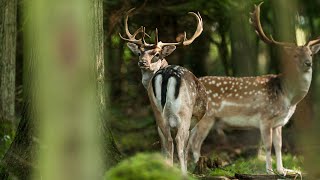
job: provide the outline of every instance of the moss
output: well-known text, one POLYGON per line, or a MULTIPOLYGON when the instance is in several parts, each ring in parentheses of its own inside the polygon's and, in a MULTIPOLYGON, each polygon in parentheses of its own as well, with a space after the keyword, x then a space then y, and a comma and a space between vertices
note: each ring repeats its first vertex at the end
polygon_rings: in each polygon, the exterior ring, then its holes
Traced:
MULTIPOLYGON (((209 173, 212 176, 234 176, 235 173, 250 174, 265 174, 265 160, 260 159, 256 157, 257 158, 251 158, 247 159, 241 158, 237 160, 230 165, 223 168, 219 168, 215 169, 209 173)), ((303 159, 302 157, 295 156, 288 154, 283 156, 283 161, 284 167, 289 169, 301 171, 301 170, 303 159)), ((275 170, 276 166, 275 161, 273 161, 273 167, 275 170)), ((275 159, 275 157, 272 158, 275 159)))
POLYGON ((106 172, 105 179, 118 180, 138 180, 136 179, 143 180, 170 180, 189 179, 193 179, 190 177, 184 177, 180 171, 177 167, 172 167, 167 164, 164 159, 160 154, 146 154, 140 153, 128 159, 122 161, 118 165, 106 172))

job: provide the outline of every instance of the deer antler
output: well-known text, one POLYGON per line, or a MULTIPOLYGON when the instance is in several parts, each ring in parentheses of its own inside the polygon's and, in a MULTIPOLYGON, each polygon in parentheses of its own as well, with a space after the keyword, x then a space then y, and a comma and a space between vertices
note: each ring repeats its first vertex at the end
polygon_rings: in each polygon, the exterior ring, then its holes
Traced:
POLYGON ((318 38, 314 40, 310 40, 307 44, 307 46, 312 46, 320 43, 320 37, 318 37, 318 38))
POLYGON ((268 44, 272 44, 284 46, 297 46, 293 43, 281 42, 274 40, 272 36, 269 38, 266 36, 263 30, 260 20, 260 6, 264 3, 262 2, 258 5, 259 6, 255 5, 255 9, 251 14, 250 12, 251 18, 249 20, 250 24, 252 24, 255 29, 255 31, 261 40, 268 44))
POLYGON ((181 45, 181 44, 185 45, 189 45, 202 33, 203 29, 203 24, 202 19, 199 12, 197 13, 199 14, 197 14, 193 12, 190 12, 188 13, 194 15, 197 19, 198 23, 197 28, 193 36, 189 39, 186 38, 186 32, 184 32, 184 37, 182 41, 174 43, 161 43, 163 42, 159 43, 158 40, 158 33, 156 29, 156 44, 161 46, 174 45, 181 45))
POLYGON ((144 32, 145 28, 142 26, 138 29, 132 34, 130 32, 128 28, 128 18, 129 14, 136 8, 133 8, 131 9, 127 12, 126 17, 124 21, 126 36, 127 34, 128 38, 125 38, 119 33, 120 38, 126 41, 134 43, 140 45, 144 45, 144 42, 144 38, 145 35, 150 36, 144 32), (141 39, 137 39, 135 38, 137 34, 141 33, 142 32, 143 34, 143 38, 141 39), (142 39, 143 41, 143 42, 142 43, 142 39))
POLYGON ((125 27, 125 31, 128 38, 125 38, 119 33, 120 38, 126 41, 134 43, 138 45, 145 46, 158 46, 163 47, 161 46, 175 45, 179 45, 183 44, 184 45, 188 45, 190 44, 202 33, 203 29, 203 23, 199 11, 198 14, 191 12, 188 13, 194 15, 197 19, 198 23, 197 28, 193 36, 189 39, 186 38, 186 32, 184 32, 184 37, 182 41, 174 43, 164 43, 160 41, 159 43, 158 38, 158 31, 156 28, 155 35, 155 44, 148 44, 145 40, 145 36, 151 37, 149 35, 145 33, 145 27, 142 26, 132 34, 129 32, 128 25, 128 17, 130 13, 135 9, 133 8, 128 11, 126 17, 124 21, 125 27), (137 39, 135 38, 137 34, 142 33, 142 37, 141 39, 137 39))

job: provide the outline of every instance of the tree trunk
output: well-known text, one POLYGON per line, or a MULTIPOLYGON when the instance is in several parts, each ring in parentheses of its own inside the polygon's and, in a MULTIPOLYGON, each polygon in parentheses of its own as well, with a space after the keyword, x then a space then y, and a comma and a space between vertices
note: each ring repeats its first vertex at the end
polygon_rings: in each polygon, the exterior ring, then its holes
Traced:
MULTIPOLYGON (((0 100, 0 135, 1 139, 4 135, 12 135, 13 125, 15 114, 15 74, 16 52, 17 24, 17 0, 1 0, 0 3, 0 93, 1 91, 0 100)), ((0 146, 5 149, 4 142, 0 141, 0 146)))
POLYGON ((93 0, 93 11, 94 16, 93 29, 94 41, 93 41, 95 61, 97 85, 97 97, 99 105, 99 114, 100 112, 99 120, 101 121, 102 127, 101 131, 103 140, 103 145, 104 165, 108 168, 114 165, 119 162, 121 158, 121 154, 117 147, 113 137, 108 119, 108 113, 106 110, 109 102, 105 102, 110 98, 106 98, 106 92, 105 87, 108 87, 108 81, 105 81, 105 74, 104 69, 105 71, 104 56, 104 40, 103 36, 104 32, 103 27, 103 0, 93 0))
MULTIPOLYGON (((35 128, 34 123, 34 119, 32 115, 32 109, 33 105, 31 99, 31 83, 28 79, 32 76, 33 67, 32 63, 24 63, 25 68, 24 77, 24 97, 22 114, 21 119, 17 128, 14 139, 10 147, 1 161, 0 168, 0 180, 13 179, 15 178, 20 179, 30 179, 31 172, 34 167, 32 160, 36 157, 35 156, 34 150, 37 144, 37 139, 34 135, 34 130, 35 128)), ((29 56, 30 59, 34 58, 33 56, 29 56)), ((36 55, 32 51, 30 54, 36 55)))
MULTIPOLYGON (((296 39, 295 16, 297 9, 296 0, 290 1, 283 1, 273 0, 271 1, 270 1, 272 9, 273 16, 272 23, 273 31, 272 33, 275 39, 276 40, 282 42, 287 42, 296 43, 295 39, 296 39)), ((271 46, 270 51, 270 58, 271 56, 270 62, 269 73, 277 73, 281 72, 282 68, 281 66, 286 66, 285 61, 280 57, 282 57, 281 53, 283 53, 283 49, 279 49, 281 48, 275 46, 271 46)))
POLYGON ((221 38, 221 42, 215 42, 213 43, 217 46, 219 55, 220 58, 224 69, 225 75, 228 76, 232 75, 231 71, 228 69, 230 69, 229 60, 228 46, 226 38, 226 33, 223 31, 219 30, 218 32, 221 38))
MULTIPOLYGON (((232 55, 231 59, 233 72, 235 76, 247 76, 256 75, 257 69, 257 52, 256 39, 256 35, 254 31, 248 22, 248 13, 252 9, 246 8, 239 9, 236 9, 232 18, 230 31, 231 47, 232 55)), ((249 7, 245 5, 249 2, 241 0, 239 3, 240 8, 243 7, 249 7)))
POLYGON ((198 77, 204 76, 207 75, 208 70, 207 67, 207 62, 208 54, 210 50, 210 41, 211 31, 204 29, 205 30, 201 33, 203 34, 197 38, 190 47, 185 47, 190 49, 188 54, 189 56, 187 60, 188 60, 188 62, 191 66, 191 71, 198 77), (191 49, 192 47, 192 51, 191 49))
MULTIPOLYGON (((30 81, 36 72, 33 70, 36 70, 34 65, 38 55, 38 47, 26 47, 28 54, 25 62, 24 87, 25 98, 24 107, 22 118, 17 129, 16 135, 9 149, 2 160, 1 165, 0 178, 1 180, 17 178, 18 179, 31 179, 32 171, 38 172, 39 168, 44 168, 37 165, 39 163, 34 161, 38 154, 39 147, 50 145, 48 144, 39 144, 37 131, 40 119, 36 118, 34 108, 36 105, 33 97, 37 95, 37 87, 32 85, 35 81, 30 81)), ((100 126, 99 134, 103 142, 102 152, 103 156, 102 160, 106 169, 114 165, 120 160, 121 156, 113 138, 107 119, 105 96, 104 67, 103 47, 102 4, 102 0, 92 0, 90 5, 93 9, 92 34, 93 32, 93 54, 95 59, 94 63, 95 67, 93 77, 95 77, 96 81, 94 89, 96 89, 96 98, 98 101, 98 106, 99 113, 98 117, 100 126)), ((79 143, 74 141, 74 137, 69 136, 73 134, 69 132, 69 135, 67 134, 71 139, 66 139, 63 141, 70 142, 68 141, 79 143)), ((28 37, 29 45, 35 45, 30 43, 30 37, 28 37)), ((30 36, 35 34, 29 31, 30 36)), ((99 175, 103 175, 103 169, 99 175)), ((60 133, 56 135, 60 137, 60 133)), ((83 146, 75 146, 79 148, 83 146)), ((74 78, 79 79, 79 76, 74 78)), ((74 150, 78 153, 77 149, 74 150)), ((80 127, 77 124, 76 127, 80 127)), ((65 172, 63 172, 69 174, 71 173, 65 172)), ((84 173, 80 171, 79 173, 84 173)))

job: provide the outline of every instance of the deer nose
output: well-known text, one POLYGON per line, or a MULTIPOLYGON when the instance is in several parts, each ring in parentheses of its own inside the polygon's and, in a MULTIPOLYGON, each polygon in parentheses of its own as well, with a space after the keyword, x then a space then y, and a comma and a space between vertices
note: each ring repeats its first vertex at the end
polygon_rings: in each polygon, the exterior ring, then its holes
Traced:
POLYGON ((147 62, 145 61, 139 61, 138 64, 140 66, 146 66, 147 64, 147 62))
POLYGON ((304 62, 304 65, 307 67, 311 67, 312 65, 313 64, 309 61, 305 61, 307 62, 304 62))

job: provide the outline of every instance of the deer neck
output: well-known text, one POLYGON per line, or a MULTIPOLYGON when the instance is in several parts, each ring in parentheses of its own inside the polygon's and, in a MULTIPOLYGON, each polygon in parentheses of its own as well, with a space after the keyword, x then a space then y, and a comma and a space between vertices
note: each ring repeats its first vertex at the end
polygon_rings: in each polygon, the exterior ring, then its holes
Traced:
POLYGON ((284 94, 285 94, 290 102, 291 105, 295 105, 301 101, 306 95, 308 93, 311 82, 312 76, 312 69, 311 69, 307 72, 298 72, 288 71, 284 73, 280 76, 281 81, 284 94))
POLYGON ((146 69, 141 69, 142 77, 142 82, 143 86, 147 89, 150 82, 153 76, 158 70, 167 66, 168 66, 167 60, 163 59, 161 60, 161 64, 157 65, 159 67, 151 68, 154 70, 146 69))

